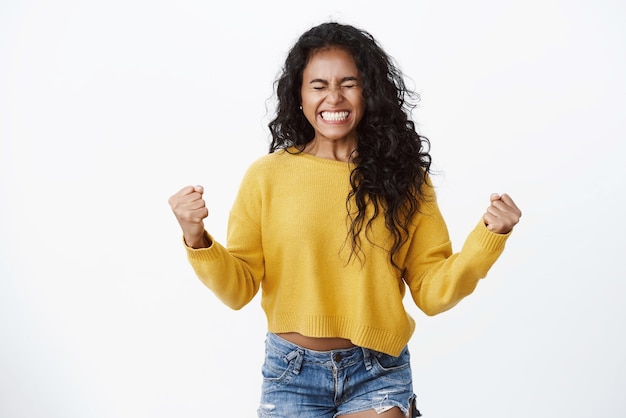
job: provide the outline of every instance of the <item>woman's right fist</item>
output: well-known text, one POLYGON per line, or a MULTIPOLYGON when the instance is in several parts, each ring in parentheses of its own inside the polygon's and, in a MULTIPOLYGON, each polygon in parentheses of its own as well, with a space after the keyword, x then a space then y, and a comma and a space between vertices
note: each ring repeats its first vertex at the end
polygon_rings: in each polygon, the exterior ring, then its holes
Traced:
POLYGON ((169 198, 168 202, 175 215, 178 222, 182 229, 185 241, 188 246, 194 248, 204 248, 210 245, 205 236, 203 219, 208 216, 208 210, 202 196, 204 191, 203 186, 187 186, 169 198))

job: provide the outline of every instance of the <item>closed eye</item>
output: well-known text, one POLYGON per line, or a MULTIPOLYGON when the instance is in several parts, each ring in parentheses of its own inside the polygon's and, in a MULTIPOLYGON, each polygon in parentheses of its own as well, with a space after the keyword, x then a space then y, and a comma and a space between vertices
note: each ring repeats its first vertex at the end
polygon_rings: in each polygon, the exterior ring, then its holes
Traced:
MULTIPOLYGON (((359 86, 357 77, 351 76, 341 78, 339 86, 342 88, 351 89, 359 86)), ((309 82, 309 86, 314 90, 319 91, 329 88, 330 84, 327 80, 320 79, 314 79, 309 82)))

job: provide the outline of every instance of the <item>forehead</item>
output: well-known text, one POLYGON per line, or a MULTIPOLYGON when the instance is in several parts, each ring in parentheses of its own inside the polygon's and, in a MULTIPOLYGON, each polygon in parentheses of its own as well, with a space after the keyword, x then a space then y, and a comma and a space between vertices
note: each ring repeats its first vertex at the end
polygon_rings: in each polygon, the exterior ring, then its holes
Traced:
POLYGON ((337 47, 325 47, 311 52, 308 62, 304 69, 304 76, 311 75, 321 75, 326 74, 329 76, 333 75, 342 76, 350 75, 357 76, 358 72, 354 59, 350 53, 345 49, 337 47))

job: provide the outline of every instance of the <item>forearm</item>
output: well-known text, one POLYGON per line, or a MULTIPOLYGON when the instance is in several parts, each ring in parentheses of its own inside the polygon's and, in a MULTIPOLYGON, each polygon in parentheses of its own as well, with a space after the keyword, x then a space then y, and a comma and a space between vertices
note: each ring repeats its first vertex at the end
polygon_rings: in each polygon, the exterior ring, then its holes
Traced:
POLYGON ((508 235, 495 234, 487 230, 481 222, 469 235, 461 251, 451 255, 451 247, 448 243, 442 245, 442 248, 434 248, 430 257, 430 263, 422 269, 420 276, 414 281, 411 287, 412 295, 417 305, 428 315, 434 315, 448 310, 474 291, 479 280, 485 277, 490 269, 502 252, 508 235))
POLYGON ((258 291, 264 270, 261 257, 254 253, 248 254, 244 257, 233 254, 220 244, 212 239, 209 234, 205 234, 205 240, 210 244, 206 247, 196 249, 188 245, 186 247, 188 259, 198 278, 225 304, 233 309, 239 309, 248 303, 258 291))

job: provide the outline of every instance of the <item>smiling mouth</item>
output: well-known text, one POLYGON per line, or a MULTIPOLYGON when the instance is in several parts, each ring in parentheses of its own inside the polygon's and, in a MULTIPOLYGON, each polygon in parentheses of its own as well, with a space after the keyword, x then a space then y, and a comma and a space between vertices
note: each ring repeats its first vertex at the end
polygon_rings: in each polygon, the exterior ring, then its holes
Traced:
POLYGON ((350 113, 350 112, 346 111, 334 112, 325 111, 321 112, 321 118, 327 121, 341 121, 347 119, 350 113))

